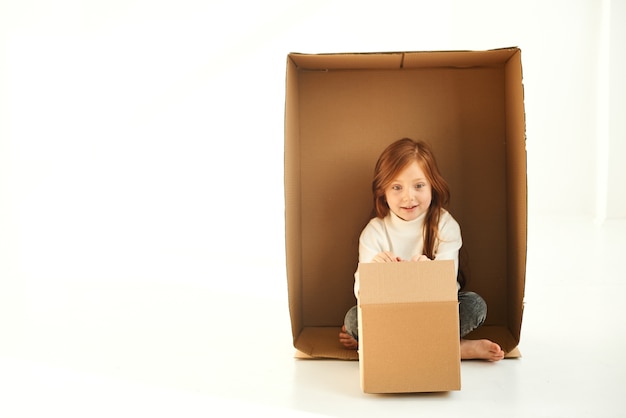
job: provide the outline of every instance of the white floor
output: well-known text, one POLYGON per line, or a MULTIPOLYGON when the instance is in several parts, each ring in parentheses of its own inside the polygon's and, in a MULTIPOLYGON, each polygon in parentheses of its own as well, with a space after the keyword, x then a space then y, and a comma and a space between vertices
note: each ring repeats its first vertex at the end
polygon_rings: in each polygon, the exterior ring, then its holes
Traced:
MULTIPOLYGON (((520 348, 523 358, 496 363, 462 362, 462 391, 450 393, 376 396, 363 394, 359 387, 358 362, 295 360, 285 294, 237 293, 234 285, 221 289, 197 283, 104 282, 99 285, 81 286, 80 282, 42 283, 28 285, 42 288, 38 292, 30 287, 11 288, 19 302, 0 308, 0 417, 163 417, 246 416, 250 415, 368 417, 394 416, 567 417, 626 417, 626 316, 623 311, 626 291, 623 263, 626 252, 626 221, 613 221, 601 226, 574 220, 531 219, 529 230, 528 267, 525 314, 520 348)), ((257 271, 261 280, 285 280, 282 266, 271 264, 264 266, 232 267, 232 277, 257 271)))

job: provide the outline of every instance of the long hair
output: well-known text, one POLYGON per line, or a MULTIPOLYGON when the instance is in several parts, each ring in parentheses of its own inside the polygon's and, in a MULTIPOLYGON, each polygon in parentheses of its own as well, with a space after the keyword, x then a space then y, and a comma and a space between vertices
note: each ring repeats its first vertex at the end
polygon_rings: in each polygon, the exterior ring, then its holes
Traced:
POLYGON ((380 218, 387 216, 390 210, 385 197, 386 189, 403 169, 413 162, 417 161, 431 186, 431 192, 432 196, 431 203, 427 211, 423 229, 424 253, 429 259, 434 259, 438 243, 438 227, 442 209, 446 208, 449 202, 450 196, 449 186, 441 175, 431 148, 428 144, 422 141, 416 141, 409 138, 403 138, 389 145, 381 154, 376 164, 372 187, 374 202, 374 211, 376 216, 380 218))

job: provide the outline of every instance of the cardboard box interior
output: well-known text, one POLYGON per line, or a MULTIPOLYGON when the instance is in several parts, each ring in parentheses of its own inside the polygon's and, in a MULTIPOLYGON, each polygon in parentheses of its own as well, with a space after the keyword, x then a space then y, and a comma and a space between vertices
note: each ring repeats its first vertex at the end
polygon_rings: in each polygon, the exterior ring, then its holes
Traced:
POLYGON ((290 314, 295 348, 309 357, 358 359, 357 352, 343 349, 337 339, 346 311, 357 303, 353 293, 354 273, 357 267, 359 234, 372 215, 371 181, 375 163, 382 150, 393 141, 405 137, 426 140, 432 145, 441 171, 451 188, 450 212, 461 225, 465 263, 470 275, 466 288, 480 294, 489 305, 486 324, 468 338, 489 338, 500 344, 507 353, 514 353, 520 338, 525 284, 527 199, 525 136, 521 52, 517 47, 486 51, 380 53, 364 54, 289 54, 287 60, 285 118, 285 174, 286 256, 290 314))

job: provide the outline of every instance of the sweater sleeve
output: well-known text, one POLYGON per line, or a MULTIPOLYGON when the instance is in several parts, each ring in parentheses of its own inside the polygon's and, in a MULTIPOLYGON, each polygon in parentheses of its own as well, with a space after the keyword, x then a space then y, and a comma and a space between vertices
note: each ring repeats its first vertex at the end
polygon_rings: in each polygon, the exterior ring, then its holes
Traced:
POLYGON ((457 221, 446 211, 442 213, 442 215, 439 226, 439 236, 438 245, 435 256, 435 260, 453 260, 455 264, 455 274, 458 274, 459 262, 459 251, 462 245, 462 240, 460 227, 457 221))
MULTIPOLYGON (((368 224, 361 233, 359 240, 359 263, 366 263, 371 262, 376 255, 381 252, 390 250, 390 244, 386 238, 386 234, 384 230, 384 226, 381 220, 374 218, 368 224)), ((359 283, 359 274, 358 269, 355 273, 354 290, 354 294, 358 299, 359 283)))
POLYGON ((359 262, 372 262, 372 261, 376 255, 383 251, 391 251, 390 244, 386 238, 386 234, 384 229, 384 225, 382 221, 375 218, 369 222, 362 232, 359 239, 359 262))

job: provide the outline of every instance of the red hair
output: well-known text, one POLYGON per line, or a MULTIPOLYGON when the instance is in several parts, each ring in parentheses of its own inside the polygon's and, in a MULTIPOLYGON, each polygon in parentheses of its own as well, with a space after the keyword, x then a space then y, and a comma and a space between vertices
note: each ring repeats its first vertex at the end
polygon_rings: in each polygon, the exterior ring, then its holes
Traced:
POLYGON ((376 164, 372 187, 374 202, 374 211, 377 217, 382 218, 388 215, 390 210, 385 197, 385 192, 388 187, 401 171, 413 162, 417 161, 431 186, 432 199, 430 206, 427 211, 423 229, 424 253, 429 259, 434 259, 437 248, 438 228, 440 217, 442 210, 447 207, 450 197, 449 186, 441 175, 431 148, 428 144, 422 141, 417 141, 407 138, 403 138, 389 145, 381 154, 376 164))

